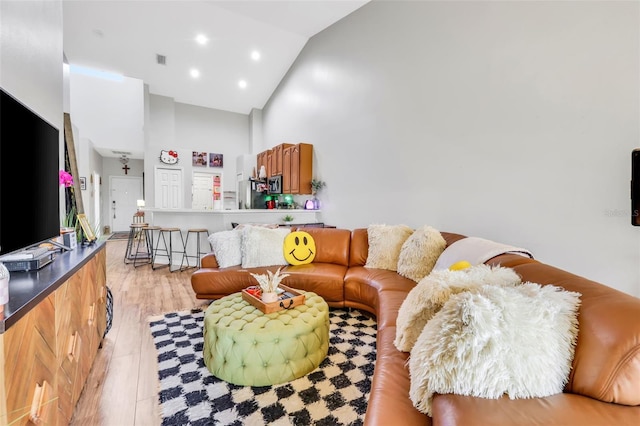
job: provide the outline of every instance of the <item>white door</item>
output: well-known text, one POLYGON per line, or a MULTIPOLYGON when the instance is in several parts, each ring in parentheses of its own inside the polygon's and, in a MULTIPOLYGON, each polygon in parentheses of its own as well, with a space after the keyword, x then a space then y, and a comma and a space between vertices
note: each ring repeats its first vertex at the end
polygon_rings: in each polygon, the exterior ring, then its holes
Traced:
POLYGON ((142 198, 142 177, 130 177, 110 176, 110 224, 112 232, 116 232, 129 231, 130 225, 137 210, 137 200, 142 198))
POLYGON ((183 207, 183 189, 182 169, 156 167, 155 172, 155 208, 172 209, 178 209, 183 207))
POLYGON ((213 210, 213 175, 206 173, 200 173, 196 172, 193 176, 192 195, 192 209, 197 210, 213 210))

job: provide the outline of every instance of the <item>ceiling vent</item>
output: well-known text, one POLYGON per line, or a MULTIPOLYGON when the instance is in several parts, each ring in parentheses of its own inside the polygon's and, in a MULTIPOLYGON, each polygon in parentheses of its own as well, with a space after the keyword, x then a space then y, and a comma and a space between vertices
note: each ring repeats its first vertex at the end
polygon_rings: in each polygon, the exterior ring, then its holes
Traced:
POLYGON ((156 54, 156 58, 157 64, 162 65, 166 65, 166 56, 164 55, 156 54))
POLYGON ((123 151, 118 151, 112 150, 112 153, 116 155, 127 155, 131 156, 132 154, 131 152, 123 151))

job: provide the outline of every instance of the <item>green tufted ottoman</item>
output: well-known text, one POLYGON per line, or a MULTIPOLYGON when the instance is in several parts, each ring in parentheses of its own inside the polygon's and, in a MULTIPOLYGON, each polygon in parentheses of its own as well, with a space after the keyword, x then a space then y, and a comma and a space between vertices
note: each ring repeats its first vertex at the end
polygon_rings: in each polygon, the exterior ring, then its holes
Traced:
POLYGON ((203 351, 204 361, 209 371, 218 378, 237 385, 254 386, 263 386, 283 383, 300 377, 314 370, 327 356, 329 340, 329 313, 328 306, 322 298, 314 293, 305 292, 306 300, 304 304, 288 310, 265 314, 242 299, 241 293, 235 293, 212 302, 205 312, 204 321, 204 344, 203 351))

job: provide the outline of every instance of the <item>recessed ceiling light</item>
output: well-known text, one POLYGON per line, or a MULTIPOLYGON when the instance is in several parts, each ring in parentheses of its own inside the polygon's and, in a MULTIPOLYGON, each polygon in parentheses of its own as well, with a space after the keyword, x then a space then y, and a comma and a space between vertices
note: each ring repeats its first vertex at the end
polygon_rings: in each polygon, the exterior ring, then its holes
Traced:
POLYGON ((256 61, 258 61, 260 58, 261 57, 260 52, 256 51, 253 51, 251 54, 251 58, 256 61))
POLYGON ((192 78, 198 78, 200 75, 200 71, 197 69, 193 68, 190 70, 190 74, 192 78))
POLYGON ((247 82, 245 80, 241 80, 238 82, 238 86, 243 89, 245 89, 247 86, 247 82))
POLYGON ((204 45, 208 42, 208 38, 203 34, 199 34, 199 35, 195 37, 195 41, 200 44, 203 45, 204 45))

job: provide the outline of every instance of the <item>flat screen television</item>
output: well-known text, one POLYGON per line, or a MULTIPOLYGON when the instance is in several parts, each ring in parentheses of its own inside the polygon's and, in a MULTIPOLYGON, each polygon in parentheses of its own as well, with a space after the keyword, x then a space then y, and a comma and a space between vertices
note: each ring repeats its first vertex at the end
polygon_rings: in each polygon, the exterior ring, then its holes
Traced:
POLYGON ((26 248, 55 237, 59 235, 61 226, 59 204, 59 130, 4 90, 0 89, 0 255, 26 248))
POLYGON ((631 221, 633 226, 640 226, 640 148, 632 150, 632 165, 631 188, 631 221))

